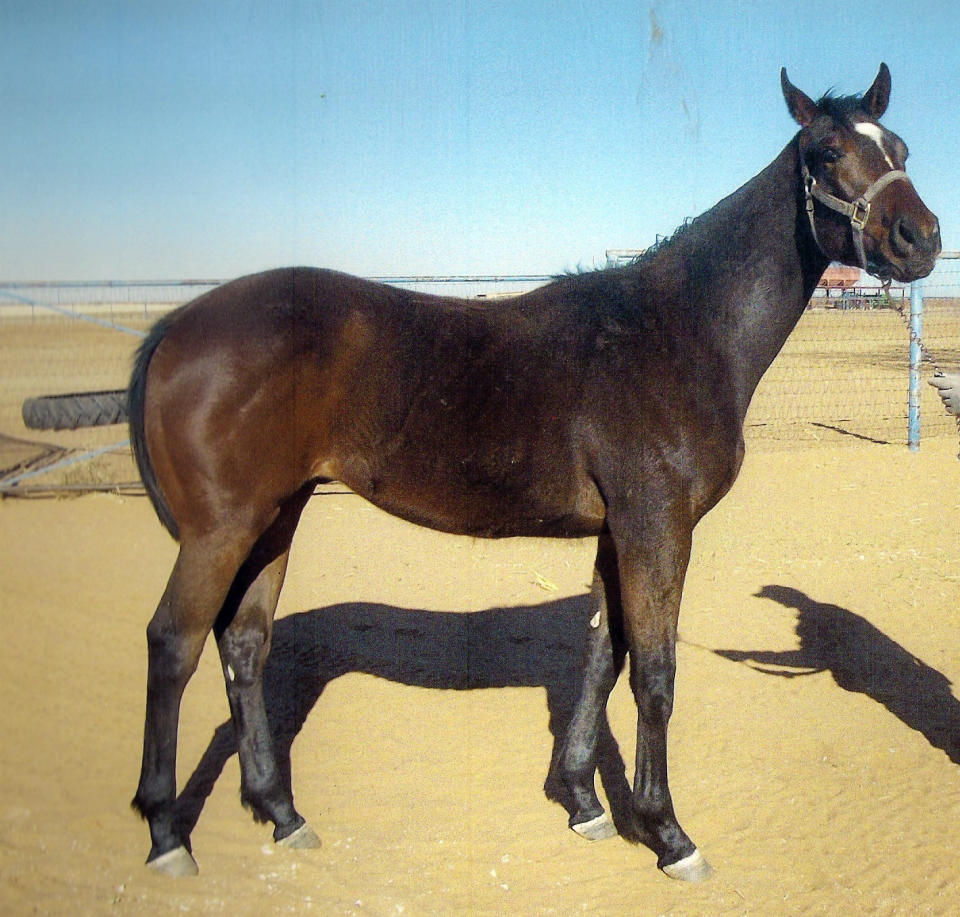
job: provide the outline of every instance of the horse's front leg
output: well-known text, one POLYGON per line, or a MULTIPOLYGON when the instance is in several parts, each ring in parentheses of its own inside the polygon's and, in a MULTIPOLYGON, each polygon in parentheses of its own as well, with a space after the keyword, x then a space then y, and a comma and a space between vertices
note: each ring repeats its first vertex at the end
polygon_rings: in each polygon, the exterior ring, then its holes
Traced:
POLYGON ((589 840, 598 840, 616 835, 616 829, 600 802, 595 787, 599 742, 607 700, 623 668, 626 652, 623 630, 615 547, 609 535, 603 534, 599 539, 590 598, 590 618, 586 636, 580 692, 566 731, 559 757, 559 774, 567 794, 571 829, 589 840))
POLYGON ((641 835, 658 856, 658 865, 669 877, 696 881, 708 877, 712 870, 677 821, 668 784, 667 751, 667 728, 673 708, 677 625, 682 588, 690 553, 691 532, 679 512, 669 525, 650 527, 649 519, 641 532, 629 531, 615 536, 625 632, 630 658, 630 684, 638 709, 636 768, 632 800, 634 816, 641 835))

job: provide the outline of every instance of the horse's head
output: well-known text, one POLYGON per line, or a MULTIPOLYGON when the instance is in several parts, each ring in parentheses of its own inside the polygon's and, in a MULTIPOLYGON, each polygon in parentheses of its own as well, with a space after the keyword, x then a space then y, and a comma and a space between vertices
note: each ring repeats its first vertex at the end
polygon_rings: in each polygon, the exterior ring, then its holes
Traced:
POLYGON ((908 151, 903 141, 877 121, 887 109, 890 91, 890 72, 883 63, 873 84, 862 96, 835 97, 828 95, 816 102, 790 83, 784 68, 781 72, 781 83, 788 110, 802 129, 798 137, 801 175, 809 226, 816 244, 828 259, 858 266, 881 279, 907 282, 930 274, 941 248, 939 223, 920 198, 904 170, 908 151))

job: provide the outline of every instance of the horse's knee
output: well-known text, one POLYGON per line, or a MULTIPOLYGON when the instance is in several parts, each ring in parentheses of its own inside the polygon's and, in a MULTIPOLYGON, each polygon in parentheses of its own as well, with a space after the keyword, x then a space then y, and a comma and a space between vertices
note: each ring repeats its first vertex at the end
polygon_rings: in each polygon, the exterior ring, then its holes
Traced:
POLYGON ((648 659, 631 667, 631 686, 640 716, 647 723, 667 722, 673 711, 675 666, 659 657, 649 657, 648 659))
POLYGON ((668 721, 672 715, 674 699, 672 685, 668 690, 664 688, 657 688, 645 691, 638 700, 638 708, 645 721, 652 723, 668 721))

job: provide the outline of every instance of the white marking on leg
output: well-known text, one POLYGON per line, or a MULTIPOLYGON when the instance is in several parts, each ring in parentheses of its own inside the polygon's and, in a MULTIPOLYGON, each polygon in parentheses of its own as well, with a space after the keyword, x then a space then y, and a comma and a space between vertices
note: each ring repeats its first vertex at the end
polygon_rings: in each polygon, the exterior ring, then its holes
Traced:
POLYGON ((601 612, 598 610, 594 616, 591 619, 589 623, 591 628, 595 629, 599 627, 601 619, 601 612))
POLYGON ((858 122, 855 126, 856 131, 874 141, 892 170, 896 167, 886 150, 883 141, 884 132, 880 126, 871 122, 858 122))
POLYGON ((226 673, 230 682, 235 682, 235 675, 234 671, 230 665, 228 664, 226 668, 226 673))

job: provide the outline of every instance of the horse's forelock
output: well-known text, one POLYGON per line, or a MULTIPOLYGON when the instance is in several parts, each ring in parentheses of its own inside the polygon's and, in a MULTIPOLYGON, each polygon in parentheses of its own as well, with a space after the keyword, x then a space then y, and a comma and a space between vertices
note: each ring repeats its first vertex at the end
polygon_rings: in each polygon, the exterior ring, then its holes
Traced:
POLYGON ((821 113, 830 117, 840 125, 851 130, 855 130, 855 115, 864 118, 870 118, 869 114, 864 108, 862 94, 855 94, 839 96, 828 90, 816 103, 821 113))

